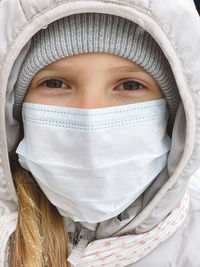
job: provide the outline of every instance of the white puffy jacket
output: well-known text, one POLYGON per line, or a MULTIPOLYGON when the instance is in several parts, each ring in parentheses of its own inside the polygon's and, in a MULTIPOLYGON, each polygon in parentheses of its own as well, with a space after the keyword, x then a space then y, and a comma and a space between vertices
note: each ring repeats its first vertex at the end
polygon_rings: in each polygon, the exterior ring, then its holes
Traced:
POLYGON ((89 12, 105 13, 112 14, 126 18, 140 25, 149 32, 161 47, 170 64, 177 83, 181 98, 181 102, 177 112, 172 138, 172 145, 168 160, 167 171, 168 176, 155 181, 146 191, 142 200, 130 210, 129 218, 120 221, 115 218, 106 223, 101 223, 96 231, 96 238, 100 242, 88 244, 88 248, 77 266, 123 266, 146 267, 200 267, 200 176, 197 171, 200 165, 200 55, 199 51, 200 43, 200 19, 192 0, 104 0, 0 0, 0 7, 0 154, 0 267, 8 266, 7 257, 9 248, 8 241, 16 226, 17 212, 17 199, 9 164, 9 156, 15 149, 19 141, 19 123, 13 118, 12 111, 14 98, 13 93, 13 88, 23 61, 30 46, 30 39, 36 32, 50 23, 62 17, 76 13, 89 12), (109 246, 119 248, 121 252, 110 249, 109 261, 101 256, 103 243, 109 252, 109 246), (168 229, 168 225, 178 225, 177 229, 160 234, 155 238, 155 231, 168 229), (183 202, 186 191, 189 196, 189 210, 184 206, 188 203, 183 202), (177 215, 180 202, 186 213, 177 215), (136 256, 138 243, 144 252, 136 256), (152 235, 154 241, 148 244, 146 236, 152 235), (87 255, 90 251, 94 257, 87 262, 87 255), (177 216, 175 222, 171 221, 170 215, 177 216), (95 249, 91 252, 92 244, 95 249), (95 262, 95 255, 99 259, 95 262), (181 223, 177 220, 182 219, 181 223))

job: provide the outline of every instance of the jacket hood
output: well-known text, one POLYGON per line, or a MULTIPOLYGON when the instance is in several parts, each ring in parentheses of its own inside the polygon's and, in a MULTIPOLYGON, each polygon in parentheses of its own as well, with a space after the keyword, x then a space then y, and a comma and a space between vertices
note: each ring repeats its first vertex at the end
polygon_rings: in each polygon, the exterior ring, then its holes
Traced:
MULTIPOLYGON (((167 1, 153 0, 125 0, 121 1, 89 0, 78 0, 74 1, 62 0, 45 0, 41 1, 31 0, 1 0, 0 5, 0 23, 1 27, 0 38, 0 82, 1 86, 0 95, 0 118, 1 122, 0 129, 0 216, 17 210, 17 198, 12 179, 9 162, 9 157, 16 148, 19 141, 19 124, 13 117, 13 105, 14 99, 13 88, 30 45, 30 39, 39 30, 57 19, 73 14, 86 12, 105 13, 120 16, 133 21, 141 26, 152 35, 163 51, 171 66, 179 91, 181 99, 176 116, 172 134, 172 145, 166 168, 146 191, 142 197, 132 205, 131 210, 135 216, 131 219, 122 222, 120 229, 110 231, 112 235, 121 235, 129 232, 142 233, 151 229, 169 213, 183 197, 192 174, 198 169, 200 160, 200 74, 200 56, 199 52, 200 34, 200 19, 192 0, 171 0, 167 1)), ((102 237, 108 235, 103 230, 105 226, 109 228, 108 222, 103 222, 98 230, 102 237)))

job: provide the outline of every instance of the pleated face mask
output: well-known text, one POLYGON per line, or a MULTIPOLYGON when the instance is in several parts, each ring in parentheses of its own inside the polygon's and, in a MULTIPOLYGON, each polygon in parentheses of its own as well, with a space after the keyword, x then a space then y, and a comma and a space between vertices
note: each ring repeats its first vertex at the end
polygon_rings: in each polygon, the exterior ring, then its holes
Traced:
POLYGON ((75 221, 95 223, 109 219, 119 214, 123 211, 140 196, 166 166, 168 153, 171 143, 166 131, 168 116, 167 106, 165 98, 141 103, 94 109, 82 109, 35 104, 24 102, 22 111, 24 130, 24 136, 17 149, 21 166, 30 171, 47 197, 63 216, 69 217, 75 221))

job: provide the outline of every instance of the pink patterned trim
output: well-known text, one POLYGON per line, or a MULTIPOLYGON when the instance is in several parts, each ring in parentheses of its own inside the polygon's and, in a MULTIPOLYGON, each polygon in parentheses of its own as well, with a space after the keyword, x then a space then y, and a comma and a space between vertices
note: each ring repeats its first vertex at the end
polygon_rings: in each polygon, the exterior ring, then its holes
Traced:
POLYGON ((19 213, 16 212, 0 217, 0 267, 4 267, 8 266, 8 264, 7 260, 9 251, 8 246, 8 242, 11 235, 15 230, 16 228, 18 214, 19 213))
POLYGON ((76 267, 97 267, 101 266, 112 267, 122 267, 136 262, 145 256, 160 244, 172 236, 181 225, 186 217, 189 205, 189 197, 187 192, 183 199, 166 218, 162 221, 152 230, 143 234, 137 235, 129 235, 98 240, 91 242, 86 248, 84 253, 76 267))

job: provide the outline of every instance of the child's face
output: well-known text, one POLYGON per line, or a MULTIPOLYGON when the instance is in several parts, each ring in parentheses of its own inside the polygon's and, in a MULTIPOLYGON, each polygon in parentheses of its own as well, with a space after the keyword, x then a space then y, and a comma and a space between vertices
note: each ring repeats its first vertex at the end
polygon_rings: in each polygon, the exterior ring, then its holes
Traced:
POLYGON ((33 79, 26 94, 25 101, 27 102, 50 105, 71 107, 88 109, 122 105, 141 102, 163 98, 163 95, 158 85, 152 76, 133 62, 125 58, 107 53, 84 53, 82 54, 74 55, 57 61, 45 67, 38 72, 33 79))

